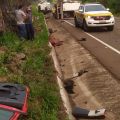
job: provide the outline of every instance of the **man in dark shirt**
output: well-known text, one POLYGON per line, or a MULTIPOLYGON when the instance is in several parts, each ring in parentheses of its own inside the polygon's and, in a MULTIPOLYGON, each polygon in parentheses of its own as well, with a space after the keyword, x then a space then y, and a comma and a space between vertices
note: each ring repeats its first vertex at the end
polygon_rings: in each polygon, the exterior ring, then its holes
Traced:
POLYGON ((26 23, 27 37, 28 40, 33 40, 34 38, 34 30, 32 22, 32 13, 30 5, 28 8, 27 6, 26 14, 27 16, 26 23))

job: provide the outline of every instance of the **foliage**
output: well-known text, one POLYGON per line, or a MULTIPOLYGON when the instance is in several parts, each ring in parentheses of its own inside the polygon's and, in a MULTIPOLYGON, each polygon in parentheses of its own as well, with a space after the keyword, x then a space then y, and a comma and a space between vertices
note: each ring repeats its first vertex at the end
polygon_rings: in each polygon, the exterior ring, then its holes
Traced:
MULTIPOLYGON (((15 33, 9 32, 4 33, 4 35, 0 37, 0 46, 4 46, 7 50, 2 53, 0 53, 0 77, 3 76, 7 76, 8 81, 7 82, 17 83, 27 85, 30 89, 29 104, 28 115, 26 116, 21 116, 20 120, 58 120, 58 113, 60 105, 60 98, 57 86, 55 81, 54 74, 55 69, 54 71, 53 63, 49 55, 50 51, 50 49, 48 46, 48 32, 45 23, 43 14, 37 12, 36 7, 33 7, 34 22, 35 30, 39 25, 41 29, 42 28, 40 31, 34 31, 36 32, 35 39, 32 41, 22 41, 17 37, 15 33), (21 64, 17 64, 17 69, 15 73, 9 70, 9 64, 11 64, 12 57, 13 56, 19 53, 23 52, 26 56, 26 59, 21 64)), ((13 60, 12 63, 14 62, 13 60)))
POLYGON ((20 39, 12 32, 6 32, 6 34, 5 32, 3 36, 0 36, 0 45, 6 46, 12 51, 17 51, 18 52, 22 50, 23 48, 22 49, 22 44, 23 42, 18 40, 20 39))
POLYGON ((58 90, 52 79, 53 79, 54 69, 52 65, 53 64, 51 58, 48 56, 50 51, 48 45, 48 35, 46 27, 44 22, 44 18, 43 14, 39 13, 36 12, 35 8, 33 8, 33 13, 35 17, 35 19, 34 23, 36 27, 38 26, 42 26, 42 31, 37 33, 35 39, 32 43, 28 43, 28 42, 24 44, 24 50, 28 55, 27 60, 23 65, 23 76, 25 77, 23 83, 29 86, 31 91, 30 93, 29 110, 28 114, 29 116, 23 118, 22 116, 21 120, 48 120, 46 119, 53 120, 57 120, 58 115, 57 117, 59 106, 59 99, 58 90), (30 50, 30 54, 29 52, 30 50))

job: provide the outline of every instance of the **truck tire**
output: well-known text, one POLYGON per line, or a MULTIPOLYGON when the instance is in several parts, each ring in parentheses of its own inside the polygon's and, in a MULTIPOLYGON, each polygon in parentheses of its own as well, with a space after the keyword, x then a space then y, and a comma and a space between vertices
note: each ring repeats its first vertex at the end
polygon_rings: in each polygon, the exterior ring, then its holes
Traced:
POLYGON ((79 27, 78 21, 77 20, 75 16, 74 19, 75 27, 79 27))
POLYGON ((85 32, 89 32, 90 30, 90 29, 87 25, 85 19, 83 22, 83 29, 85 32))
POLYGON ((107 29, 109 31, 113 31, 114 27, 115 26, 108 26, 107 29))

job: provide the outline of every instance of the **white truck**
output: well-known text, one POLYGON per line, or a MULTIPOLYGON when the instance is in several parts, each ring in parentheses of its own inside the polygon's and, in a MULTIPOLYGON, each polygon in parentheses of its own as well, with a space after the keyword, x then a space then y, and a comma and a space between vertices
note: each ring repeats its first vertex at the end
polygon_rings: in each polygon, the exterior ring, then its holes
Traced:
POLYGON ((74 15, 74 11, 78 10, 80 5, 80 2, 76 1, 64 1, 63 4, 63 17, 66 18, 73 17, 74 15))
POLYGON ((46 1, 43 1, 39 3, 38 5, 38 9, 39 13, 40 11, 44 13, 50 12, 51 10, 51 3, 46 1))

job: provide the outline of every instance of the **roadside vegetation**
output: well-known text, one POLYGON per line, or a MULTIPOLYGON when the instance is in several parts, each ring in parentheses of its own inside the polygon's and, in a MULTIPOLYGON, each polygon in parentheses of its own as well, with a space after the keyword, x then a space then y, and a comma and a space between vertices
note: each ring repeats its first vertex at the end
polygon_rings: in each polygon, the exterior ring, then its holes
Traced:
POLYGON ((38 13, 34 6, 33 8, 34 22, 34 23, 36 35, 35 40, 31 41, 20 41, 18 37, 14 33, 10 32, 6 32, 3 36, 0 36, 0 82, 6 82, 19 83, 25 85, 27 85, 30 89, 29 104, 28 111, 28 115, 26 116, 21 117, 20 120, 59 120, 62 115, 64 120, 65 120, 65 116, 63 108, 63 105, 61 108, 61 99, 59 93, 58 87, 57 86, 55 74, 56 72, 54 68, 53 63, 49 54, 50 54, 50 49, 48 46, 48 33, 45 25, 44 16, 42 13, 38 13))
POLYGON ((119 14, 120 14, 120 1, 118 0, 82 0, 83 4, 85 2, 99 2, 105 5, 105 6, 110 8, 114 13, 119 14))

